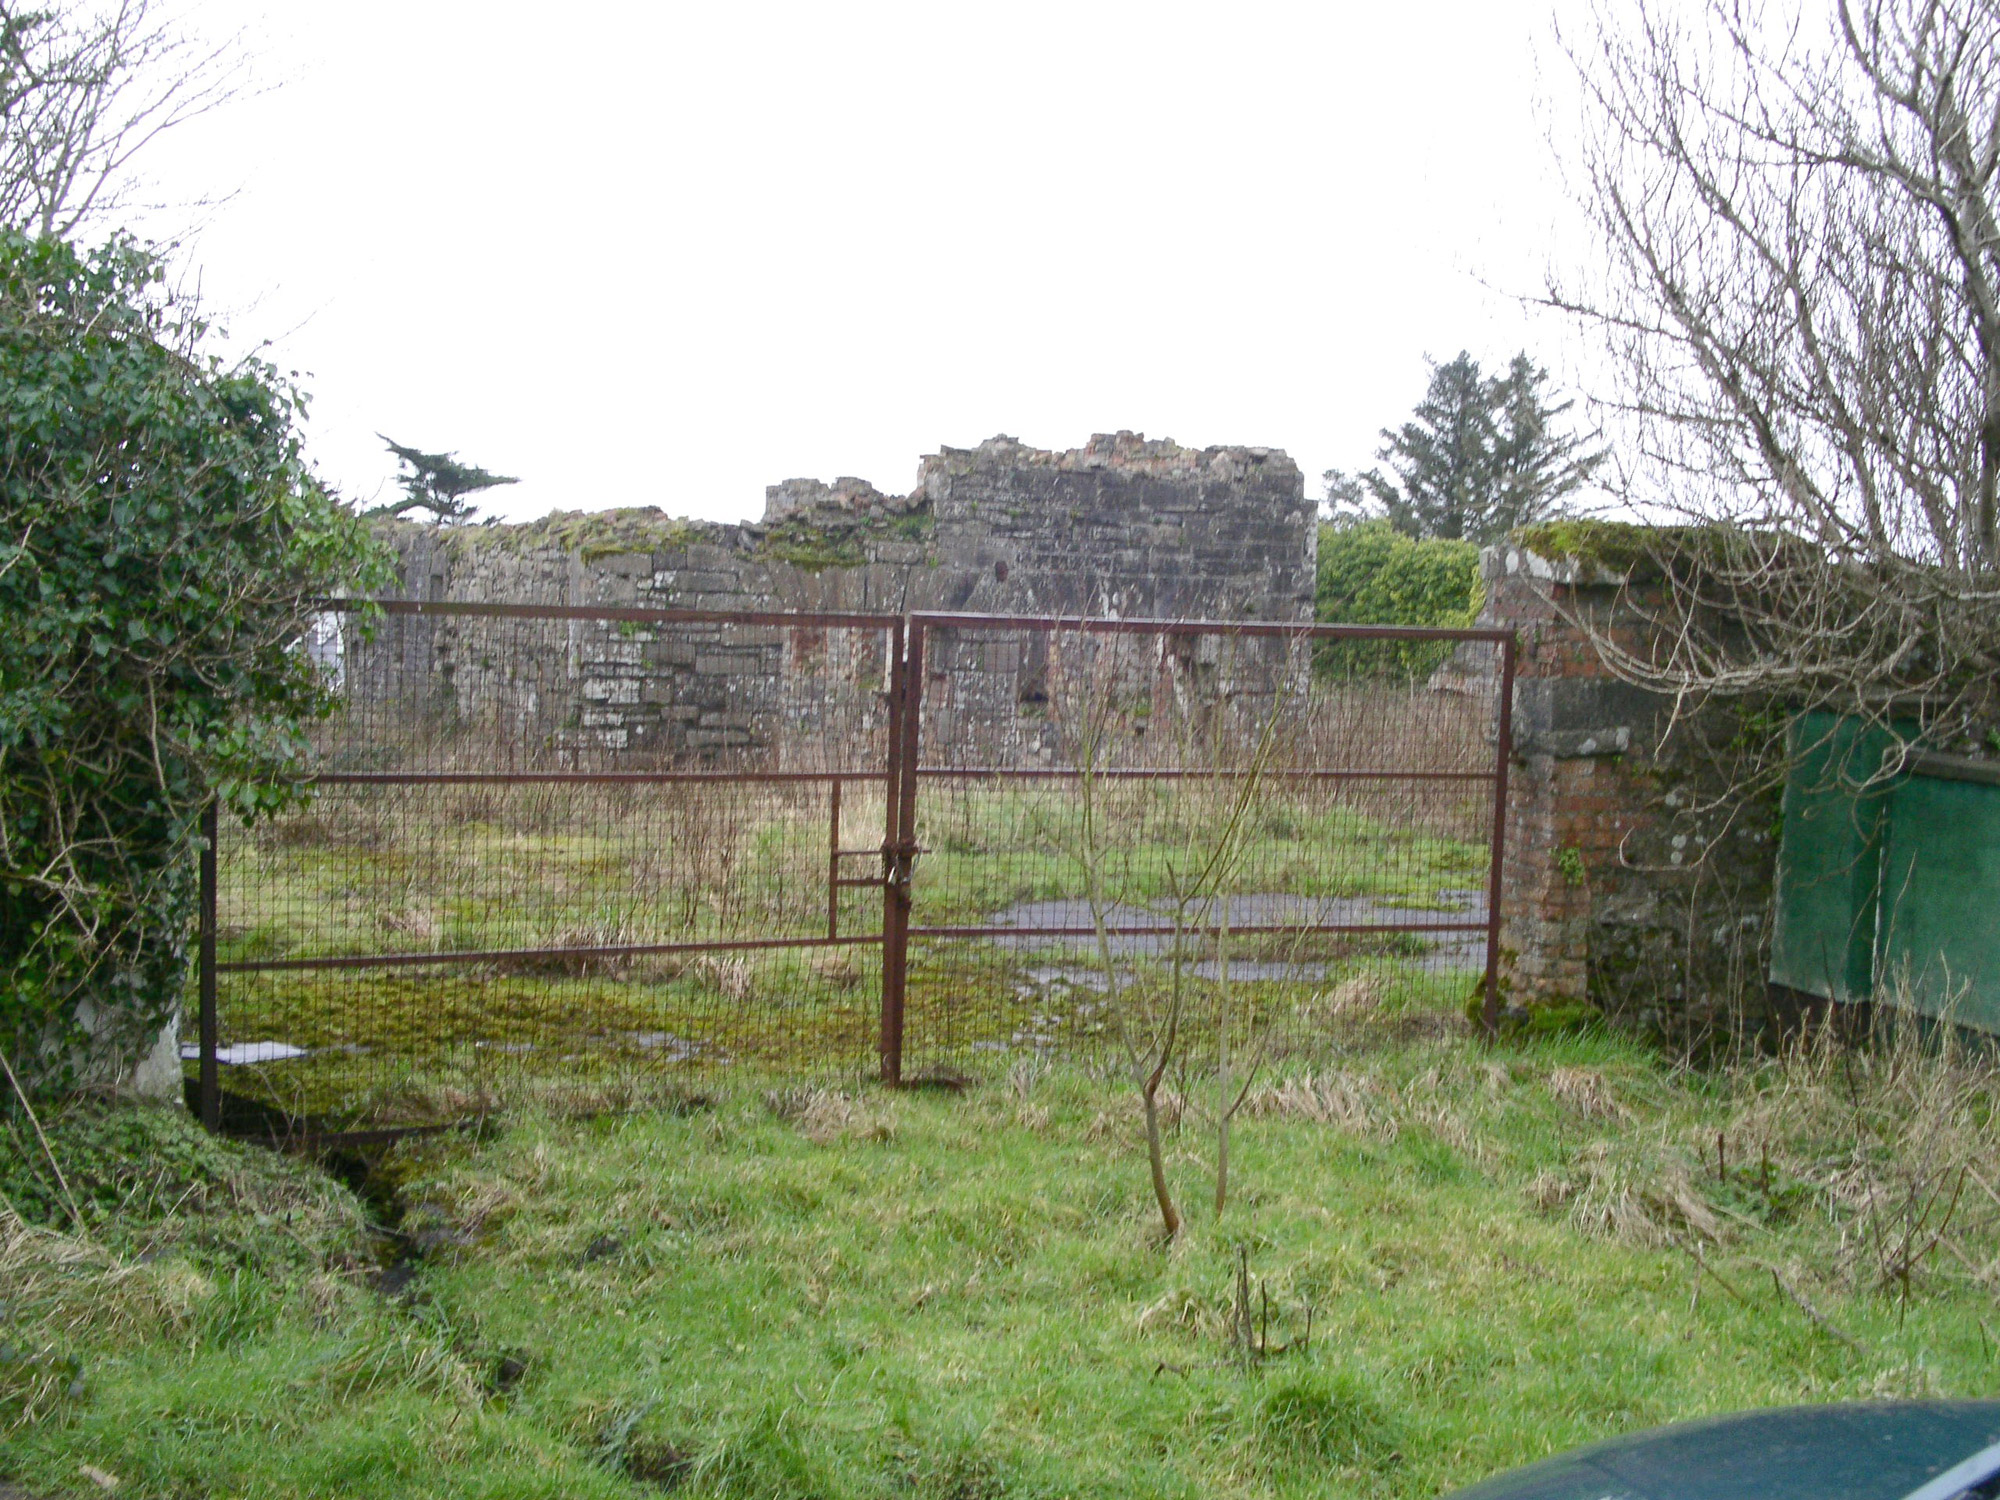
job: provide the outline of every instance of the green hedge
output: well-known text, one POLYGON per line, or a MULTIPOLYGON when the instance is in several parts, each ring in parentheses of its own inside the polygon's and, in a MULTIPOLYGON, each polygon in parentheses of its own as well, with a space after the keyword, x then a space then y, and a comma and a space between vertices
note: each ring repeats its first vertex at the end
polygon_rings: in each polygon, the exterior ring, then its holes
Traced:
MULTIPOLYGON (((1447 627, 1470 626, 1482 604, 1477 545, 1463 540, 1410 538, 1384 520, 1326 523, 1320 528, 1316 593, 1316 618, 1323 623, 1384 624, 1447 627)), ((1450 643, 1341 642, 1322 645, 1315 665, 1325 674, 1404 679, 1428 677, 1450 653, 1450 643)))

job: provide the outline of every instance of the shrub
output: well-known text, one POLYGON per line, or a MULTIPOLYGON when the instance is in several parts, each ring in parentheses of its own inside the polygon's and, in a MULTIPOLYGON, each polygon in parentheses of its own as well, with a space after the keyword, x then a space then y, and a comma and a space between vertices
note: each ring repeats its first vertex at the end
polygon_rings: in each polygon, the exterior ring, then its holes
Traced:
POLYGON ((0 1044, 34 1088, 112 1081, 156 1037, 181 998, 194 907, 200 814, 210 795, 246 819, 284 804, 306 722, 330 707, 330 693, 300 645, 316 599, 344 585, 375 583, 381 564, 360 523, 316 481, 299 451, 304 395, 255 358, 227 367, 202 349, 207 326, 164 292, 158 257, 126 240, 87 255, 62 242, 0 233, 0 722, 0 1044))
MULTIPOLYGON (((1324 523, 1320 529, 1316 589, 1316 617, 1320 622, 1462 628, 1472 624, 1481 604, 1477 546, 1471 542, 1446 539, 1414 539, 1396 530, 1387 520, 1324 523)), ((1449 642, 1345 642, 1323 645, 1315 660, 1322 673, 1405 678, 1429 676, 1451 652, 1449 642)))

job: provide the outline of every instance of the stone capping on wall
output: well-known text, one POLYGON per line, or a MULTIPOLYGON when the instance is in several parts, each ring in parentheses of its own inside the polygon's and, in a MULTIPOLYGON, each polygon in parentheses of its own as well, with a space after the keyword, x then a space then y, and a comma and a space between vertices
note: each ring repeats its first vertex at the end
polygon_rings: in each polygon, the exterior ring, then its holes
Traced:
POLYGON ((1504 544, 1484 549, 1481 555, 1482 573, 1486 578, 1511 577, 1536 580, 1571 588, 1623 588, 1632 582, 1632 574, 1608 568, 1599 562, 1571 557, 1548 557, 1518 546, 1504 544))

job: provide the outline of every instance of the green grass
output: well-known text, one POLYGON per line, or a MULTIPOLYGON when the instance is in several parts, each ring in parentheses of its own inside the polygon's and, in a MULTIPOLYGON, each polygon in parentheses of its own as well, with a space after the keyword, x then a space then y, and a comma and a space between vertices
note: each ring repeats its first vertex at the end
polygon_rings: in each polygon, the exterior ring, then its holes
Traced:
MULTIPOLYGON (((224 962, 419 952, 463 952, 820 937, 827 933, 828 794, 823 787, 334 788, 305 808, 223 840, 218 955, 224 962)), ((370 1123, 448 1118, 519 1095, 522 1075, 550 1070, 611 1087, 694 1043, 702 1061, 780 1070, 860 1069, 875 1050, 880 953, 860 946, 829 956, 793 951, 660 955, 621 962, 519 958, 471 966, 225 973, 219 987, 222 1042, 278 1041, 315 1050, 309 1059, 227 1071, 225 1087, 286 1112, 370 1123)), ((1484 878, 1484 846, 1438 831, 1469 826, 1465 807, 1414 813, 1367 791, 1275 781, 1252 809, 1235 890, 1317 897, 1370 897, 1417 909, 1448 910, 1484 878)), ((939 780, 926 783, 912 921, 919 927, 992 923, 1018 903, 1080 896, 1074 785, 939 780)), ((913 1068, 964 1070, 1048 1025, 1036 1017, 1057 1009, 1088 1032, 1073 995, 1051 996, 1029 971, 1091 968, 1088 945, 1024 947, 920 939, 914 947, 907 1010, 913 1068)), ((1229 788, 1229 784, 1105 783, 1105 816, 1116 832, 1104 876, 1112 900, 1157 913, 1229 788)), ((1261 1015, 1289 1015, 1356 966, 1394 978, 1407 999, 1425 999, 1440 981, 1423 974, 1421 940, 1242 934, 1230 946, 1236 959, 1345 966, 1319 983, 1242 985, 1261 1015)), ((881 787, 858 783, 846 788, 840 846, 858 850, 880 836, 881 787)), ((837 919, 843 935, 880 933, 883 897, 875 888, 843 890, 837 919)), ((848 860, 849 875, 868 873, 869 860, 848 860)))
MULTIPOLYGON (((1305 897, 1369 897, 1423 906, 1448 906, 1446 893, 1480 885, 1487 855, 1484 845, 1469 838, 1442 836, 1418 819, 1370 815, 1321 786, 1272 784, 1263 789, 1247 823, 1234 890, 1255 893, 1282 892, 1305 897)), ((916 922, 942 925, 977 920, 1016 903, 1079 895, 1082 887, 1075 785, 1056 781, 1022 789, 946 784, 931 792, 925 841, 931 851, 916 883, 916 922)), ((1156 781, 1105 785, 1106 821, 1115 831, 1105 857, 1106 883, 1118 901, 1159 903, 1170 896, 1175 868, 1185 877, 1206 847, 1200 828, 1219 823, 1214 801, 1156 781), (1197 827, 1190 858, 1190 821, 1197 827)), ((1457 825, 1476 821, 1476 812, 1455 807, 1446 820, 1457 825)))
MULTIPOLYGON (((557 944, 677 942, 820 935, 826 928, 827 817, 824 793, 742 788, 588 793, 560 799, 536 787, 510 790, 427 788, 424 796, 340 789, 263 829, 223 841, 219 955, 224 961, 410 951, 507 949, 557 944)), ((1448 893, 1483 883, 1484 844, 1438 832, 1439 813, 1423 819, 1369 813, 1327 788, 1273 786, 1263 793, 1245 840, 1236 890, 1316 896, 1368 896, 1425 906, 1449 905, 1448 893)), ((1023 901, 1079 895, 1075 791, 1067 782, 928 786, 913 918, 920 926, 978 921, 1023 901)), ((1118 830, 1105 877, 1119 901, 1160 901, 1171 892, 1170 866, 1187 870, 1189 828, 1213 812, 1207 801, 1158 782, 1109 787, 1107 816, 1118 830)), ((842 844, 867 848, 881 841, 879 788, 853 788, 844 811, 842 844)), ((876 930, 882 898, 873 890, 849 889, 841 897, 841 926, 850 933, 876 930)), ((1457 808, 1443 822, 1476 822, 1476 809, 1457 808)), ((868 874, 864 860, 847 861, 846 875, 868 874)))
MULTIPOLYGON (((1969 1272, 1999 1251, 1989 1213, 1967 1213, 1901 1285, 1876 1258, 1895 1191, 1856 1196, 1857 1175, 1886 1188, 1966 1167, 1991 1178, 1993 1074, 1960 1062, 1813 1056, 1702 1075, 1600 1034, 1479 1046, 1445 1013, 1350 1016, 1318 1072, 1281 1062, 1236 1130, 1235 1199, 1219 1222, 1206 1202, 1210 1137, 1190 1111, 1173 1133, 1171 1169, 1191 1223, 1177 1245, 1159 1244, 1128 1092, 1078 1069, 1029 1066, 961 1096, 704 1081, 706 1100, 597 1120, 525 1115, 487 1135, 404 1146, 389 1163, 430 1257, 401 1301, 368 1290, 360 1240, 340 1251, 316 1231, 303 1261, 272 1198, 223 1233, 161 1232, 151 1260, 128 1259, 147 1238, 128 1224, 98 1263, 38 1272, 69 1241, 13 1239, 0 1261, 9 1343, 68 1379, 0 1451, 0 1474, 47 1493, 75 1488, 81 1463, 119 1475, 121 1495, 613 1496, 649 1493, 637 1474, 691 1496, 1424 1496, 1564 1446, 1670 1419, 1746 1405, 1904 1393, 1995 1394, 1991 1291, 1969 1272), (1273 1356, 1245 1366, 1226 1331, 1238 1253, 1271 1300, 1273 1356)), ((20 1143, 7 1182, 33 1171, 20 1143)))

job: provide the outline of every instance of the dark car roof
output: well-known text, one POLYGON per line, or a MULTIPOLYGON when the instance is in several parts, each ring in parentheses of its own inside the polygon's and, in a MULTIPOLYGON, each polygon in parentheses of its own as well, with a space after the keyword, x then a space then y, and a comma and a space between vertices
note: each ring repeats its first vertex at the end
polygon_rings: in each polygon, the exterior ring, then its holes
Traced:
POLYGON ((1804 1500, 1903 1500, 2000 1440, 2000 1401, 1851 1404, 1762 1410, 1677 1424, 1597 1444, 1506 1474, 1455 1493, 1449 1500, 1804 1500))

